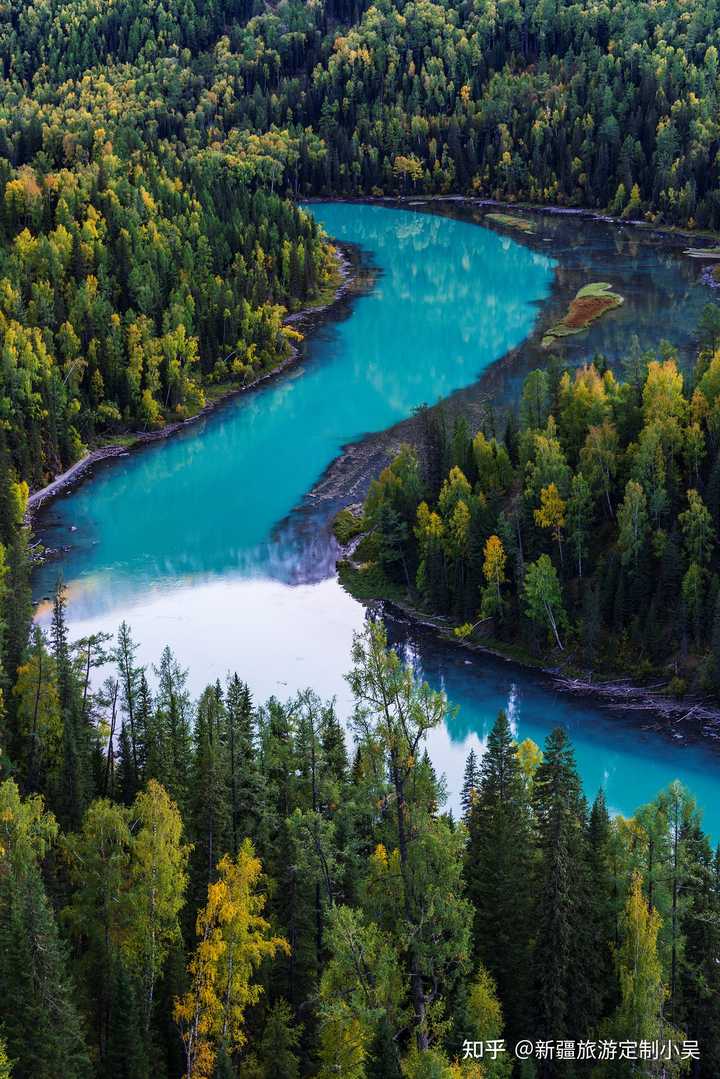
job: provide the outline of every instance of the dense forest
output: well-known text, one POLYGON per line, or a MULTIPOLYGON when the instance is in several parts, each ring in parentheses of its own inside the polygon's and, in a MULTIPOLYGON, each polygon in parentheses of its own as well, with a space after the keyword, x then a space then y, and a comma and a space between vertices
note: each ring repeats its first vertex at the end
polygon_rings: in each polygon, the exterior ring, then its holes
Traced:
MULTIPOLYGON (((557 729, 543 747, 515 742, 506 716, 499 716, 481 759, 468 758, 461 819, 450 814, 424 742, 451 706, 412 677, 374 623, 356 641, 349 678, 356 704, 350 745, 333 707, 309 691, 288 702, 255 703, 237 675, 190 700, 186 673, 167 649, 154 669, 141 666, 129 627, 71 642, 59 585, 48 635, 32 624, 27 495, 96 445, 191 416, 221 389, 241 388, 288 357, 296 335, 286 316, 329 295, 338 276, 334 249, 297 202, 304 195, 456 194, 597 208, 626 218, 697 229, 720 229, 718 154, 720 11, 716 0, 581 0, 310 0, 114 0, 5 0, 0 30, 0 1079, 300 1079, 425 1079, 686 1074, 711 1079, 720 1073, 720 865, 689 793, 676 784, 628 819, 610 815, 600 792, 582 792, 567 736, 557 729), (511 1051, 521 1037, 542 1045, 597 1044, 574 1060, 546 1049, 521 1065, 511 1051), (599 1048, 629 1040, 676 1049, 634 1060, 599 1048), (464 1060, 463 1044, 505 1039, 509 1052, 464 1060)), ((623 381, 597 363, 569 373, 550 363, 526 382, 519 422, 475 432, 427 412, 423 461, 406 448, 372 487, 362 521, 366 581, 449 615, 464 638, 485 633, 541 656, 568 656, 576 666, 670 673, 672 692, 720 685, 719 447, 720 327, 712 308, 703 320, 698 368, 684 381, 671 355, 645 357, 629 340, 623 381)))
POLYGON ((3 343, 0 407, 13 463, 21 477, 38 486, 97 440, 133 428, 151 428, 198 411, 210 385, 244 383, 288 353, 283 313, 317 297, 332 275, 332 255, 311 220, 289 201, 300 194, 459 193, 604 208, 626 217, 714 229, 720 225, 720 196, 717 160, 719 14, 714 0, 663 3, 467 2, 324 0, 271 4, 216 0, 206 5, 134 2, 101 5, 85 0, 28 5, 9 0, 0 29, 0 327, 3 343))
POLYGON ((371 622, 355 641, 348 678, 354 699, 352 755, 334 706, 307 690, 286 703, 273 699, 258 708, 238 675, 209 686, 191 703, 185 672, 167 648, 152 671, 139 665, 131 630, 69 642, 62 589, 57 589, 48 640, 36 629, 9 704, 6 737, 14 773, 0 784, 0 1029, 13 1079, 188 1077, 192 1079, 437 1079, 526 1076, 718 1075, 720 1056, 720 854, 712 849, 690 793, 676 783, 629 819, 610 815, 601 791, 590 806, 580 785, 571 746, 562 728, 551 733, 542 749, 530 740, 517 744, 505 713, 499 714, 480 760, 472 750, 466 765, 461 820, 444 810, 444 785, 428 757, 425 740, 451 708, 445 696, 420 683, 388 645, 381 624, 371 622), (517 1066, 512 1049, 518 1039, 532 1040, 536 1059, 517 1066), (466 1055, 465 1044, 501 1045, 495 1056, 466 1055), (625 1058, 618 1047, 634 1040, 647 1057, 625 1058), (97 687, 91 675, 102 662, 112 673, 97 687))
POLYGON ((720 350, 720 308, 708 304, 699 331, 702 346, 694 373, 685 380, 668 345, 660 359, 630 344, 622 381, 599 360, 568 372, 556 361, 526 377, 517 420, 513 412, 501 432, 491 411, 482 430, 472 433, 462 415, 449 425, 442 407, 424 412, 422 453, 407 445, 372 484, 361 517, 344 510, 335 526, 343 541, 365 531, 343 576, 351 590, 400 598, 451 618, 457 635, 469 641, 489 639, 580 670, 630 674, 636 681, 661 675, 672 694, 682 696, 688 687, 715 695, 720 687, 720 566, 717 537, 720 526, 720 350))

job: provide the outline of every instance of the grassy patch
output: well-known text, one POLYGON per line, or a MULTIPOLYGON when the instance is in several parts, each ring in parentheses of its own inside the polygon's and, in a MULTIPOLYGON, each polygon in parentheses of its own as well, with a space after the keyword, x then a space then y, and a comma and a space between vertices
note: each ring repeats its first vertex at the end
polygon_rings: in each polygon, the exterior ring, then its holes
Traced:
POLYGON ((543 348, 549 348, 559 339, 582 332, 594 321, 609 311, 618 307, 624 302, 623 297, 611 291, 611 285, 605 282, 589 283, 580 289, 572 301, 563 319, 547 331, 541 342, 543 348))
POLYGON ((359 565, 348 561, 340 561, 338 565, 338 575, 340 583, 356 600, 363 601, 385 599, 401 603, 405 597, 405 591, 401 586, 389 580, 379 565, 375 562, 364 563, 359 565))
POLYGON ((533 222, 526 218, 503 213, 497 213, 493 212, 485 215, 486 219, 497 225, 508 228, 516 229, 525 233, 531 233, 535 232, 535 226, 533 222))
POLYGON ((342 546, 346 546, 352 539, 361 534, 364 529, 364 520, 361 514, 355 514, 348 508, 344 508, 338 512, 333 521, 332 530, 335 537, 342 546))

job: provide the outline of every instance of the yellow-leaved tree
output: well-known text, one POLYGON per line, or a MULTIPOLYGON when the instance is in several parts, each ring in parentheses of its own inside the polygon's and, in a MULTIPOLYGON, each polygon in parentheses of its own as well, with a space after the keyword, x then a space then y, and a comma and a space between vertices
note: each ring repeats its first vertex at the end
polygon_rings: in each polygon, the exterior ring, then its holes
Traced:
POLYGON ((245 839, 235 859, 225 855, 217 865, 218 880, 208 886, 207 905, 199 912, 196 924, 197 946, 188 966, 192 986, 184 996, 176 1000, 174 1011, 186 1052, 186 1079, 211 1079, 219 1050, 229 1054, 241 1048, 245 1042, 244 1019, 247 1007, 256 1003, 263 992, 262 986, 250 982, 254 972, 266 958, 273 958, 279 950, 289 954, 289 946, 285 938, 270 936, 270 923, 262 916, 266 898, 257 889, 262 870, 261 862, 255 855, 251 840, 245 839))
POLYGON ((0 1079, 11 1079, 12 1069, 11 1063, 8 1057, 4 1040, 0 1037, 0 1079))
POLYGON ((552 534, 558 545, 561 564, 563 564, 562 531, 566 523, 565 511, 566 505, 555 483, 551 483, 541 489, 540 493, 541 507, 534 510, 534 518, 539 527, 552 529, 552 534))
POLYGON ((482 605, 483 614, 491 615, 499 613, 502 605, 501 592, 501 586, 505 581, 506 554, 501 539, 496 535, 491 535, 485 543, 484 554, 483 571, 487 585, 483 592, 482 605))
POLYGON ((142 985, 141 1010, 144 1029, 149 1031, 155 997, 155 987, 171 949, 181 939, 178 915, 183 905, 187 878, 186 870, 190 847, 182 842, 182 820, 179 810, 162 785, 151 778, 145 790, 138 795, 132 808, 131 816, 135 832, 130 867, 131 924, 125 947, 128 958, 142 985))

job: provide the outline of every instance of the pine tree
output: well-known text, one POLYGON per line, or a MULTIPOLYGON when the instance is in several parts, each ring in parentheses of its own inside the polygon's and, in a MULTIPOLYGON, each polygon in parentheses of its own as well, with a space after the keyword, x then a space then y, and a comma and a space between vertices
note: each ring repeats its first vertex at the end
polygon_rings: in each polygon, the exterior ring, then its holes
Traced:
POLYGON ((261 1064, 263 1079, 300 1079, 300 1062, 297 1052, 300 1040, 300 1032, 293 1022, 292 1012, 286 1001, 280 1000, 273 1007, 267 1016, 259 1046, 259 1059, 261 1064))
POLYGON ((681 999, 681 1021, 689 1036, 699 1039, 704 1070, 710 1075, 720 1074, 720 971, 718 963, 720 952, 720 849, 711 851, 707 838, 695 824, 688 839, 694 847, 692 901, 684 915, 682 927, 685 943, 679 995, 681 999))
POLYGON ((612 949, 615 941, 616 911, 615 907, 614 884, 610 868, 611 854, 611 826, 604 793, 601 789, 593 804, 588 823, 588 854, 590 895, 594 909, 594 915, 591 925, 593 933, 591 945, 594 967, 592 986, 594 1002, 593 1010, 597 1015, 606 1014, 615 1006, 617 993, 612 949))
POLYGON ((576 769, 573 751, 563 729, 557 728, 547 737, 542 761, 537 770, 533 786, 533 806, 539 856, 536 874, 536 898, 534 967, 537 992, 535 1018, 538 1035, 551 1029, 558 1038, 571 1037, 591 1029, 595 1019, 587 958, 592 931, 592 922, 587 865, 586 807, 576 769))
POLYGON ((258 766, 252 700, 248 687, 235 674, 228 681, 225 700, 225 711, 227 719, 227 730, 225 737, 228 760, 228 782, 229 786, 231 847, 232 853, 236 854, 243 839, 249 837, 256 841, 258 837, 258 825, 263 806, 262 780, 258 766))
POLYGON ((329 705, 323 709, 320 719, 320 734, 322 758, 324 763, 323 771, 327 786, 331 786, 336 795, 347 784, 349 766, 348 759, 346 737, 341 723, 333 706, 329 705))
POLYGON ((121 704, 127 721, 126 732, 128 746, 127 773, 125 795, 131 802, 140 788, 142 777, 142 763, 144 751, 138 720, 138 711, 141 675, 143 671, 134 663, 138 648, 132 638, 130 628, 124 620, 118 630, 115 659, 117 665, 121 704))
POLYGON ((57 775, 62 763, 63 725, 54 659, 48 651, 42 632, 37 625, 33 631, 25 663, 19 667, 12 695, 15 717, 15 737, 11 748, 27 791, 51 790, 57 783, 57 775))
MULTIPOLYGON (((76 945, 78 981, 83 990, 83 1001, 98 1061, 99 1074, 109 1079, 112 1067, 110 1057, 116 1025, 131 1021, 129 1016, 123 1016, 117 993, 118 986, 125 992, 126 982, 117 969, 121 963, 121 948, 127 939, 132 917, 127 899, 131 840, 126 809, 106 800, 95 800, 88 809, 80 831, 66 839, 74 891, 64 916, 76 945)), ((130 1036, 141 1045, 141 1031, 137 1027, 130 1036)), ((135 1004, 131 1014, 138 1016, 135 1004)))
POLYGON ((79 691, 72 664, 66 618, 66 601, 64 585, 58 580, 54 594, 50 636, 54 660, 63 733, 62 758, 54 800, 60 822, 67 827, 77 827, 92 795, 93 772, 92 757, 92 746, 88 737, 89 729, 82 721, 82 707, 79 691))
POLYGON ((477 795, 479 785, 480 773, 477 761, 477 756, 473 748, 471 748, 466 761, 460 801, 463 811, 463 816, 466 821, 469 819, 473 803, 477 795))
POLYGON ((74 988, 67 974, 68 955, 59 935, 55 918, 44 889, 39 863, 57 835, 57 826, 52 815, 45 812, 39 796, 22 800, 15 782, 9 780, 0 786, 0 1027, 6 1040, 14 1079, 56 1079, 60 1061, 64 1079, 89 1079, 91 1071, 81 1023, 74 1001, 74 988))
POLYGON ((164 648, 158 668, 154 668, 158 681, 154 712, 152 716, 148 738, 146 773, 148 777, 157 779, 180 809, 184 820, 188 819, 188 803, 191 787, 190 763, 192 756, 192 744, 190 714, 191 710, 189 695, 187 689, 187 671, 181 668, 169 647, 164 648))
POLYGON ((495 979, 505 1011, 510 1035, 520 1037, 526 1017, 532 912, 529 883, 533 858, 530 830, 530 818, 526 789, 510 727, 505 712, 500 712, 488 739, 487 749, 480 765, 478 790, 469 815, 469 837, 466 858, 465 875, 469 896, 475 908, 474 935, 475 954, 495 979))
POLYGON ((220 686, 216 685, 206 687, 198 702, 194 734, 194 744, 190 830, 193 846, 191 862, 192 895, 198 905, 214 878, 216 864, 231 845, 231 810, 228 780, 228 761, 225 737, 227 721, 220 686))

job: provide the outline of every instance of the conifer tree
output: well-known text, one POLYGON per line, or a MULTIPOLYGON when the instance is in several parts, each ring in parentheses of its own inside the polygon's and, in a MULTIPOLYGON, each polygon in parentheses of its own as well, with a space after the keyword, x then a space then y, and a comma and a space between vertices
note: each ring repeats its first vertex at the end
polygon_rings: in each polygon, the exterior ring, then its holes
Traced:
POLYGON ((225 738, 227 721, 220 685, 206 687, 198 702, 193 740, 194 744, 191 809, 192 864, 192 893, 196 903, 200 903, 214 877, 216 863, 229 849, 231 838, 231 809, 228 782, 228 762, 225 738))
POLYGON ((466 821, 469 820, 472 807, 477 794, 479 785, 480 773, 475 750, 471 748, 467 757, 465 767, 460 801, 463 811, 463 816, 466 821))
POLYGON ((530 882, 533 865, 529 804, 517 752, 506 714, 500 712, 488 738, 487 748, 480 764, 478 790, 469 815, 469 836, 466 856, 465 875, 469 896, 475 908, 474 933, 475 954, 495 979, 505 1010, 510 1036, 520 1037, 527 1014, 528 975, 532 921, 530 882))
POLYGON ((14 1079, 56 1079, 60 1061, 63 1075, 71 1079, 89 1079, 91 1072, 82 1025, 75 1003, 75 988, 67 973, 68 955, 59 935, 56 920, 43 886, 40 864, 50 845, 55 842, 58 829, 52 814, 46 813, 39 795, 22 800, 17 786, 11 779, 0 785, 0 1020, 14 1079))
POLYGON ((148 777, 157 779, 180 809, 184 819, 188 819, 188 802, 191 786, 190 764, 192 755, 191 718, 190 698, 187 689, 187 671, 182 669, 168 646, 163 650, 159 666, 154 668, 158 683, 150 729, 146 769, 148 777))
POLYGON ((591 927, 593 936, 591 944, 594 966, 592 981, 593 1009, 599 1015, 608 1013, 616 1002, 616 980, 613 959, 613 947, 616 943, 615 936, 617 914, 616 907, 615 883, 611 873, 612 851, 612 830, 604 793, 601 789, 593 804, 589 818, 587 836, 588 842, 589 888, 594 912, 591 927))
POLYGON ((92 795, 93 770, 92 765, 92 747, 89 736, 89 727, 82 722, 82 708, 78 685, 74 676, 66 617, 65 587, 59 579, 54 593, 50 636, 54 661, 62 726, 62 756, 54 801, 61 824, 70 827, 78 826, 92 795))
POLYGON ((257 752, 252 701, 248 687, 234 674, 228 681, 225 697, 225 711, 227 719, 227 732, 225 736, 228 759, 228 775, 230 810, 231 851, 235 856, 243 838, 249 837, 256 841, 258 836, 258 826, 263 804, 262 782, 257 763, 257 752))
MULTIPOLYGON (((397 852, 399 874, 387 867, 395 889, 400 885, 396 915, 403 915, 396 929, 406 957, 417 1048, 422 1055, 430 1049, 429 1011, 443 982, 446 993, 452 987, 451 977, 460 973, 468 961, 471 909, 462 894, 455 852, 459 852, 457 833, 449 829, 446 821, 432 814, 438 791, 429 791, 423 781, 428 776, 420 755, 426 734, 445 719, 447 703, 443 694, 432 691, 426 684, 418 684, 411 668, 403 666, 396 652, 387 649, 387 638, 381 623, 371 623, 364 634, 355 635, 352 654, 354 666, 348 678, 356 703, 352 725, 367 754, 375 758, 393 795, 392 840, 397 852), (421 797, 415 798, 414 786, 417 780, 421 797)), ((383 889, 390 894, 387 881, 383 889)))
POLYGON ((547 1030, 559 1031, 558 1038, 570 1037, 592 1028, 595 1019, 587 958, 592 928, 592 914, 589 893, 585 803, 577 774, 573 751, 563 730, 558 728, 547 737, 542 761, 536 772, 533 787, 533 805, 537 847, 534 971, 537 994, 535 1020, 539 1037, 547 1030))
POLYGON ((272 1008, 267 1016, 259 1046, 259 1058, 262 1069, 263 1079, 300 1079, 300 1063, 297 1051, 301 1034, 293 1021, 292 1013, 286 1001, 280 1000, 272 1008))
MULTIPOLYGON (((116 991, 121 988, 123 998, 132 992, 125 974, 119 969, 122 964, 121 949, 128 936, 131 917, 126 897, 130 860, 130 834, 126 809, 107 800, 97 800, 89 806, 79 832, 66 838, 72 880, 76 888, 63 915, 77 948, 77 977, 83 988, 83 1001, 100 1074, 109 1078, 112 1073, 111 1053, 116 1025, 124 1022, 129 1024, 131 1015, 138 1016, 135 1004, 125 1016, 120 1009, 127 1006, 127 999, 119 1000, 116 991)), ((127 1034, 131 1041, 141 1044, 141 1032, 138 1026, 127 1034)))
POLYGON ((126 721, 125 729, 128 748, 126 791, 126 796, 131 802, 141 786, 144 749, 138 721, 138 711, 141 671, 135 662, 138 647, 132 638, 130 628, 123 620, 118 631, 115 653, 120 689, 120 698, 126 721))

